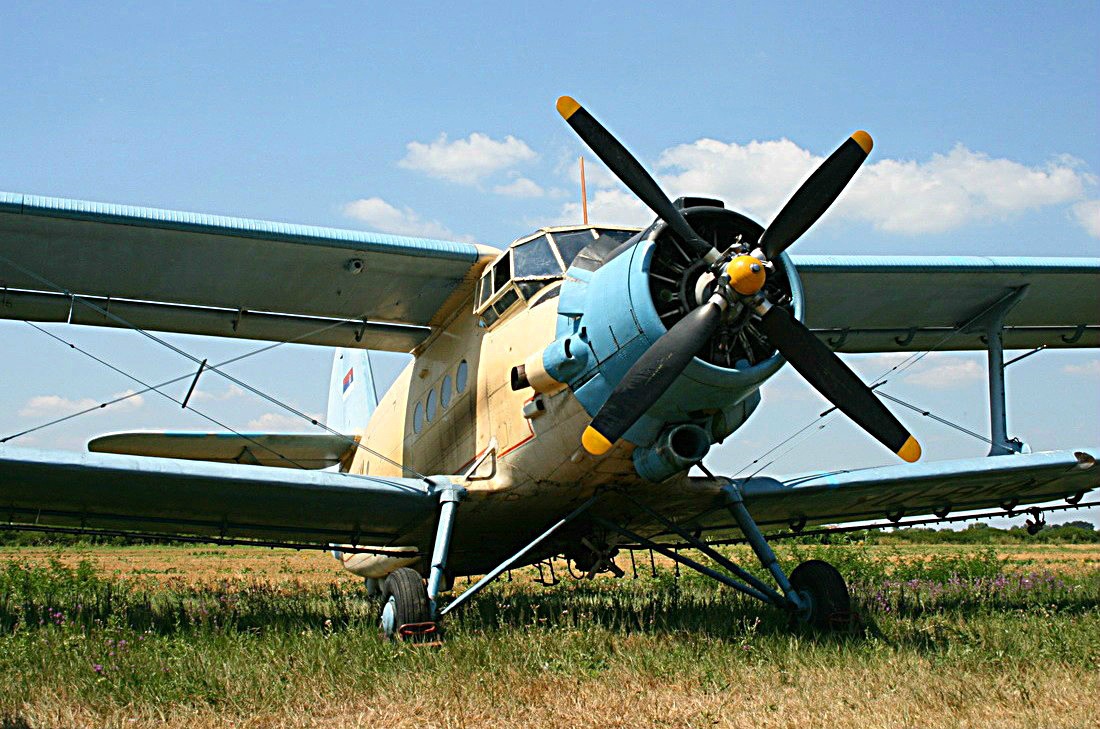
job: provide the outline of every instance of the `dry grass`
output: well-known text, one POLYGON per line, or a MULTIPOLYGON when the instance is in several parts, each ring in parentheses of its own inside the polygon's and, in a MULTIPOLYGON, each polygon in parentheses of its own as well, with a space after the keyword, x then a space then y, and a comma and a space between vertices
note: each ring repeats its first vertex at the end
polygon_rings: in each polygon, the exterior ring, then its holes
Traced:
POLYGON ((513 675, 496 678, 491 689, 478 683, 461 685, 440 675, 408 676, 361 695, 302 694, 294 702, 241 716, 230 708, 166 706, 163 711, 120 707, 104 712, 91 710, 76 697, 52 695, 25 707, 20 716, 27 726, 216 727, 294 728, 324 726, 357 727, 489 727, 529 729, 536 726, 569 727, 1005 727, 1095 727, 1100 725, 1100 673, 1083 673, 1059 667, 1030 666, 994 674, 987 670, 948 670, 927 659, 897 656, 863 666, 810 668, 793 671, 766 665, 738 666, 719 677, 725 686, 702 685, 697 681, 669 681, 625 671, 610 672, 597 678, 513 675))
MULTIPOLYGON (((74 565, 82 559, 92 562, 117 605, 82 624, 42 625, 27 619, 7 636, 0 631, 0 714, 10 727, 423 727, 1002 727, 1100 727, 1100 581, 1097 546, 1000 546, 997 551, 1005 570, 1052 570, 1066 580, 1066 587, 1046 593, 1008 596, 995 605, 982 595, 930 607, 896 602, 883 613, 866 594, 861 604, 868 627, 850 636, 817 636, 789 631, 773 610, 740 600, 700 579, 649 578, 648 556, 638 564, 640 578, 544 588, 531 584, 533 569, 479 598, 451 624, 451 637, 439 651, 380 642, 352 577, 342 573, 329 555, 246 549, 218 550, 182 547, 95 547, 66 552, 38 548, 0 549, 0 561, 47 565, 52 557, 74 565), (159 619, 140 629, 132 620, 151 606, 193 616, 239 594, 242 602, 210 619, 159 619), (124 637, 134 646, 102 675, 92 671, 93 662, 107 663, 105 642, 124 637)), ((858 558, 898 566, 964 560, 979 551, 968 547, 875 547, 858 558)), ((66 611, 95 591, 70 580, 74 597, 54 601, 66 611)), ((47 583, 34 598, 50 605, 47 583)), ((834 548, 834 559, 844 560, 847 548, 834 548)))
MULTIPOLYGON (((360 579, 343 570, 328 552, 278 550, 244 547, 221 548, 167 546, 79 546, 70 547, 0 547, 0 564, 7 560, 44 567, 55 560, 73 569, 84 560, 104 575, 168 585, 214 585, 227 581, 295 582, 306 585, 357 584, 360 579)), ((1065 575, 1083 575, 1100 571, 1100 544, 1036 544, 1032 545, 997 545, 996 555, 1012 569, 1056 572, 1065 575)), ((882 545, 870 547, 871 553, 893 563, 922 561, 929 562, 946 557, 971 555, 979 548, 963 545, 882 545)), ((650 571, 649 553, 639 552, 635 555, 637 573, 644 575, 650 571)), ((735 560, 751 565, 753 558, 747 546, 730 549, 735 560)), ((534 580, 539 572, 530 568, 513 573, 514 579, 526 582, 534 580)), ((672 569, 672 561, 656 554, 654 561, 659 568, 672 569)), ((629 562, 624 556, 617 561, 630 573, 629 562)), ((556 565, 560 577, 565 566, 559 561, 556 565)), ((782 554, 786 548, 782 545, 776 548, 782 554)))

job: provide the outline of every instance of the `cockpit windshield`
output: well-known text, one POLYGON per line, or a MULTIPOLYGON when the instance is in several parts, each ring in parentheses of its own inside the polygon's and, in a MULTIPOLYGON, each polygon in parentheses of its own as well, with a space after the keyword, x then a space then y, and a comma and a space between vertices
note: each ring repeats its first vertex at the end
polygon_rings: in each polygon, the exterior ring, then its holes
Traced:
POLYGON ((536 277, 553 277, 562 275, 561 266, 546 235, 542 236, 517 245, 512 249, 515 262, 515 274, 517 278, 536 277))
POLYGON ((549 230, 529 239, 514 243, 482 274, 476 308, 485 326, 489 326, 517 301, 516 289, 524 299, 529 299, 552 282, 561 279, 579 252, 599 238, 608 236, 616 245, 629 239, 636 231, 616 229, 598 229, 586 227, 581 229, 549 230))

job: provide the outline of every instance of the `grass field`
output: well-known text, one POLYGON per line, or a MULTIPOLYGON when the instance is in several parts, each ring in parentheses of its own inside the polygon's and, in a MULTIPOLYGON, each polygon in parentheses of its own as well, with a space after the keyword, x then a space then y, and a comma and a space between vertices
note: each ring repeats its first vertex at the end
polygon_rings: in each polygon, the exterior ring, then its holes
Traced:
MULTIPOLYGON (((663 561, 652 574, 648 553, 638 553, 636 580, 625 557, 626 578, 539 585, 530 567, 484 593, 447 624, 448 639, 440 650, 385 643, 377 635, 375 611, 354 578, 342 572, 328 555, 242 548, 136 547, 0 548, 0 725, 11 727, 124 726, 298 727, 303 726, 637 726, 1096 727, 1100 718, 1100 545, 1023 545, 996 548, 883 546, 787 547, 778 550, 788 566, 807 558, 828 558, 848 577, 861 620, 851 631, 825 636, 789 629, 785 617, 692 574, 676 575, 663 561)), ((730 550, 748 564, 745 551, 730 550)))

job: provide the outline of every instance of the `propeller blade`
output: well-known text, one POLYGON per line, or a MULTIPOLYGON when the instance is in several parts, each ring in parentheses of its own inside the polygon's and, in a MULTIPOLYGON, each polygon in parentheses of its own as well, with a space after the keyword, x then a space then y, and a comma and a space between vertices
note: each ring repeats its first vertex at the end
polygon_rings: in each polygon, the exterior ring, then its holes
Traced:
POLYGON ((867 157, 873 145, 870 135, 863 131, 857 131, 830 155, 811 175, 794 194, 763 233, 758 243, 767 260, 772 260, 791 245, 812 226, 838 197, 867 157))
POLYGON ((590 454, 599 455, 606 453, 660 397, 673 383, 713 334, 721 319, 725 304, 721 297, 716 297, 690 312, 655 342, 634 364, 619 383, 582 435, 582 444, 590 454))
POLYGON ((712 246, 701 239, 636 158, 598 121, 571 97, 562 95, 557 102, 557 110, 575 132, 623 183, 629 189, 660 218, 700 257, 712 262, 720 255, 712 246))
POLYGON ((812 386, 863 429, 907 462, 915 462, 922 453, 919 443, 861 380, 840 360, 838 356, 784 309, 772 306, 762 316, 759 327, 787 360, 812 386))

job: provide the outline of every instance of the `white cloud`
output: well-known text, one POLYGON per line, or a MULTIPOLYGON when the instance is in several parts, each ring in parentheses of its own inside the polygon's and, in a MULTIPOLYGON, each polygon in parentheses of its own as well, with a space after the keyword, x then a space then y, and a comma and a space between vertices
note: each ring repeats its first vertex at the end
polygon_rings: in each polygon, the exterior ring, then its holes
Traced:
POLYGON ((439 222, 423 219, 414 211, 407 207, 399 209, 378 197, 372 197, 351 202, 344 205, 342 210, 345 215, 364 222, 381 232, 433 238, 452 239, 461 238, 439 222))
MULTIPOLYGON (((630 192, 616 189, 597 190, 590 195, 588 203, 589 219, 596 223, 608 225, 619 225, 643 227, 649 224, 656 216, 630 192)), ((583 219, 581 202, 569 202, 564 205, 560 214, 560 224, 581 223, 583 219)))
POLYGON ((501 141, 496 141, 482 133, 474 132, 468 138, 449 141, 445 133, 429 144, 414 141, 407 144, 408 154, 398 163, 401 167, 426 173, 431 176, 462 184, 475 184, 489 175, 527 161, 535 159, 537 155, 525 142, 510 135, 501 141))
MULTIPOLYGON (((976 222, 1006 219, 1021 212, 1046 206, 1067 204, 1081 200, 1097 178, 1080 170, 1081 162, 1065 155, 1035 167, 973 151, 960 144, 945 154, 935 154, 925 162, 885 159, 866 165, 835 205, 834 216, 868 222, 879 230, 903 234, 943 232, 976 222)), ((737 144, 707 138, 669 148, 660 155, 655 169, 662 172, 661 184, 671 199, 683 195, 701 195, 722 198, 728 207, 739 210, 764 223, 770 221, 795 190, 824 159, 786 139, 737 144)), ((1092 234, 1100 236, 1100 202, 1085 201, 1074 207, 1076 218, 1092 234)), ((629 211, 628 193, 616 187, 617 194, 599 201, 620 217, 629 211)), ((633 206, 633 218, 606 222, 647 223, 652 217, 640 206, 633 206)), ((563 211, 563 218, 577 206, 570 204, 563 211)), ((598 185, 608 181, 605 176, 597 174, 598 185)), ((593 219, 604 222, 603 216, 593 213, 593 219)))
POLYGON ((1100 238, 1100 199, 1079 202, 1073 207, 1072 211, 1077 221, 1086 231, 1092 237, 1100 238))
MULTIPOLYGON (((590 189, 618 187, 622 187, 621 183, 599 159, 594 159, 589 156, 585 156, 585 174, 586 186, 590 189)), ((578 158, 572 155, 562 159, 556 167, 557 174, 565 175, 572 182, 573 188, 579 192, 580 186, 580 167, 578 158)))
POLYGON ((974 360, 966 360, 943 363, 931 366, 904 377, 904 382, 933 389, 948 389, 963 386, 978 380, 984 380, 986 376, 985 368, 974 360))
POLYGON ((1062 370, 1065 374, 1092 377, 1100 377, 1100 360, 1093 360, 1080 364, 1073 364, 1064 366, 1062 370))
MULTIPOLYGON (((89 398, 71 399, 56 395, 42 395, 31 397, 17 413, 22 417, 53 417, 72 414, 80 411, 99 407, 105 400, 96 400, 89 398)), ((105 401, 127 398, 107 407, 116 412, 122 410, 132 411, 141 408, 144 404, 144 395, 134 395, 134 390, 128 390, 113 395, 105 401)))
POLYGON ((884 352, 854 355, 842 355, 842 359, 869 384, 874 384, 870 378, 893 377, 893 369, 915 356, 913 352, 884 352))
POLYGON ((1091 176, 1078 171, 1079 163, 1064 157, 1039 167, 1030 167, 1008 159, 996 158, 956 145, 948 154, 935 154, 928 162, 884 160, 872 164, 854 182, 842 201, 837 214, 870 222, 879 230, 908 234, 947 231, 975 221, 1000 220, 1030 209, 1071 202, 1083 197, 1086 185, 1095 182, 1091 176))
POLYGON ((492 189, 495 193, 511 197, 524 198, 536 198, 544 196, 545 192, 541 186, 529 179, 524 177, 519 177, 505 185, 498 185, 492 189))
MULTIPOLYGON (((287 413, 268 412, 248 422, 247 427, 250 431, 271 432, 307 432, 313 427, 310 422, 300 417, 287 413)), ((316 416, 311 416, 320 422, 321 419, 316 416)))
POLYGON ((212 393, 197 389, 191 396, 191 401, 198 402, 224 401, 244 396, 245 391, 236 385, 231 384, 228 388, 220 392, 212 393))
POLYGON ((822 160, 787 139, 760 142, 755 141, 742 145, 701 138, 695 142, 676 146, 662 153, 658 162, 659 169, 679 172, 663 177, 663 184, 673 198, 689 194, 720 197, 727 206, 762 221, 770 220, 799 184, 822 160))

